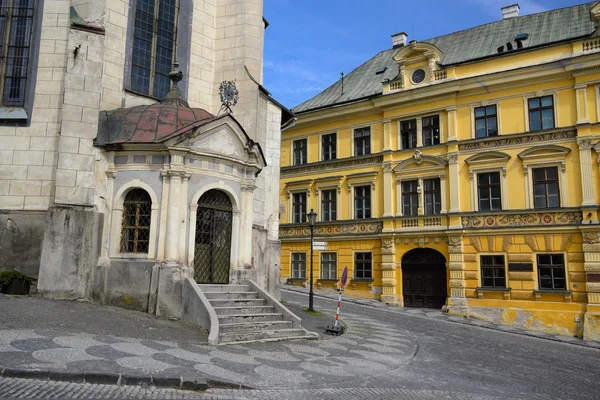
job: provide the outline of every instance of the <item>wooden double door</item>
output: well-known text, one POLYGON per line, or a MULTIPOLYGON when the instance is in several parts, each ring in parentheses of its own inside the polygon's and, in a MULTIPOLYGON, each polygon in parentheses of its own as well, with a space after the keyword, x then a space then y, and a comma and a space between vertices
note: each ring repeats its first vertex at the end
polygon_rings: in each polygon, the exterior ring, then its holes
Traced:
POLYGON ((445 259, 442 254, 432 249, 416 249, 407 253, 402 260, 403 298, 405 307, 432 308, 440 309, 446 302, 447 294, 447 283, 445 259))

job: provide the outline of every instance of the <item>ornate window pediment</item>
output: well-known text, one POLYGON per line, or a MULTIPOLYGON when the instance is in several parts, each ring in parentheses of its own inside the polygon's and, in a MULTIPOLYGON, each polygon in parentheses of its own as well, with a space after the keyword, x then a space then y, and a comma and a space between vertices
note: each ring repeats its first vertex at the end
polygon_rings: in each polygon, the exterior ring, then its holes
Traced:
POLYGON ((478 153, 466 159, 465 162, 469 165, 477 165, 484 164, 486 165, 492 163, 505 163, 512 157, 505 153, 497 151, 488 151, 484 152, 478 153))
POLYGON ((384 83, 386 91, 402 89, 420 84, 424 82, 432 82, 441 77, 436 77, 436 73, 439 69, 438 62, 443 54, 440 49, 430 43, 411 41, 409 45, 405 46, 395 54, 393 58, 399 65, 399 74, 392 80, 384 83))
POLYGON ((200 154, 204 154, 226 159, 240 163, 253 164, 259 171, 267 165, 261 148, 259 144, 251 139, 233 117, 226 115, 225 116, 203 125, 196 129, 191 130, 188 134, 174 138, 166 142, 167 146, 182 150, 182 147, 189 151, 200 154))
POLYGON ((314 182, 318 194, 318 190, 326 188, 336 188, 337 192, 341 194, 342 181, 345 176, 339 175, 341 176, 335 176, 323 177, 315 179, 314 182))
POLYGON ((543 145, 539 146, 532 147, 518 154, 519 158, 525 161, 543 158, 566 158, 567 154, 572 150, 564 146, 552 145, 543 145))
POLYGON ((413 154, 413 156, 402 161, 393 168, 394 173, 405 172, 407 170, 421 171, 438 170, 445 169, 446 165, 448 164, 446 160, 436 156, 423 155, 420 150, 416 150, 413 154))

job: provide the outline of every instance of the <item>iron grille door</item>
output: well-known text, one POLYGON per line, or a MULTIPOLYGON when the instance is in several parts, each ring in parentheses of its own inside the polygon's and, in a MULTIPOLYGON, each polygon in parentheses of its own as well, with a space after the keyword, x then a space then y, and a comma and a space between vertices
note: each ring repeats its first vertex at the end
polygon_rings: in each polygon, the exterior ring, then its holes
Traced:
POLYGON ((201 197, 198 203, 198 209, 196 223, 195 250, 194 259, 194 279, 199 283, 218 283, 229 284, 229 278, 232 223, 232 207, 231 202, 226 194, 217 190, 210 190, 201 197))

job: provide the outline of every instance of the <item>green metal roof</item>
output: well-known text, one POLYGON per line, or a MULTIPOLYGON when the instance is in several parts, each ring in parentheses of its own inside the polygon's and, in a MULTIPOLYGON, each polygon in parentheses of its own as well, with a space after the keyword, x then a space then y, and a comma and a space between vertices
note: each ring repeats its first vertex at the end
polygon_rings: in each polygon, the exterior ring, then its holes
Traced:
MULTIPOLYGON (((594 32, 594 24, 591 20, 589 12, 596 1, 575 6, 502 20, 422 41, 432 44, 439 48, 443 54, 440 60, 441 65, 446 66, 498 55, 497 48, 511 42, 515 47, 514 36, 527 32, 528 38, 522 42, 525 49, 569 40, 588 35, 594 32)), ((293 112, 298 113, 358 100, 382 94, 383 88, 382 82, 396 77, 398 73, 398 66, 392 57, 399 49, 391 49, 382 51, 344 77, 344 93, 342 94, 341 79, 321 93, 293 108, 293 112), (375 74, 380 67, 387 67, 383 74, 375 74)))

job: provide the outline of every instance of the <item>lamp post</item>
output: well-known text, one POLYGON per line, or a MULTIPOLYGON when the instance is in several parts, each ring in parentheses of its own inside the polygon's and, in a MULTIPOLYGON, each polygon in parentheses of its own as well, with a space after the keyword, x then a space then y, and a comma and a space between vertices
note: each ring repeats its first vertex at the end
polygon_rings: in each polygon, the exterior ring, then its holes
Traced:
POLYGON ((310 256, 310 267, 309 300, 309 304, 308 311, 314 311, 313 306, 313 247, 314 227, 316 220, 317 214, 311 209, 310 213, 307 214, 307 218, 310 229, 311 236, 310 237, 310 243, 311 247, 310 256))

